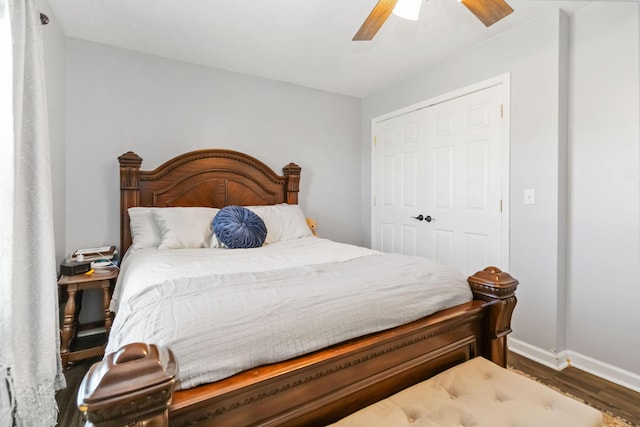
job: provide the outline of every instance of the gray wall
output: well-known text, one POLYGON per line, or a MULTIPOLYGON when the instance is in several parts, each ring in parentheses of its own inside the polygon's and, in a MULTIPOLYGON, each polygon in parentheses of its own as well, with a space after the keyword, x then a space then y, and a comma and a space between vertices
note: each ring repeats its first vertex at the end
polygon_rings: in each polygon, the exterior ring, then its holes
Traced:
POLYGON ((359 223, 360 159, 360 99, 175 61, 75 39, 68 39, 66 73, 66 247, 68 253, 77 247, 117 243, 119 238, 118 156, 129 149, 137 152, 144 160, 144 169, 155 168, 167 159, 190 150, 215 147, 239 150, 255 156, 280 173, 285 164, 293 161, 302 167, 300 203, 306 214, 318 220, 320 235, 340 241, 361 244, 359 223))
POLYGON ((640 313, 633 307, 640 296, 638 264, 640 236, 638 126, 639 80, 638 3, 611 3, 598 3, 570 18, 560 12, 485 43, 464 54, 425 70, 414 77, 365 98, 362 109, 362 234, 368 235, 370 227, 370 154, 371 120, 375 117, 506 72, 511 73, 510 272, 520 280, 519 302, 514 314, 512 343, 517 343, 520 351, 547 364, 561 366, 567 356, 583 368, 640 389, 640 367, 637 361, 638 336, 631 337, 622 325, 638 325, 640 313), (536 189, 536 205, 523 205, 523 188, 536 189))
POLYGON ((571 58, 570 107, 569 206, 569 265, 570 277, 568 293, 568 348, 576 353, 572 361, 589 367, 598 364, 588 358, 611 363, 604 374, 615 379, 617 368, 627 369, 638 375, 632 384, 637 390, 640 386, 640 334, 633 332, 640 323, 640 311, 636 308, 640 297, 640 86, 640 36, 639 31, 640 7, 638 3, 600 4, 580 12, 573 21, 571 37, 572 43, 571 58))
POLYGON ((65 258, 65 208, 65 173, 66 169, 65 162, 65 73, 65 46, 66 38, 52 12, 46 0, 39 0, 37 4, 39 9, 50 17, 49 24, 41 27, 43 44, 43 61, 45 73, 45 79, 47 94, 50 147, 52 181, 55 249, 57 264, 65 258))

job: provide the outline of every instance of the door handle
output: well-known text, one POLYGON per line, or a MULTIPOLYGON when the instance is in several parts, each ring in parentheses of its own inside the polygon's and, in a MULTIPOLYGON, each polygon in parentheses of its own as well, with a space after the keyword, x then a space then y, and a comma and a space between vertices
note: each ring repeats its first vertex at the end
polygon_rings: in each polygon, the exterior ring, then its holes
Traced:
POLYGON ((410 218, 416 219, 419 221, 423 221, 423 220, 427 222, 435 221, 435 218, 431 217, 430 215, 424 216, 421 214, 417 215, 419 216, 412 217, 410 218))

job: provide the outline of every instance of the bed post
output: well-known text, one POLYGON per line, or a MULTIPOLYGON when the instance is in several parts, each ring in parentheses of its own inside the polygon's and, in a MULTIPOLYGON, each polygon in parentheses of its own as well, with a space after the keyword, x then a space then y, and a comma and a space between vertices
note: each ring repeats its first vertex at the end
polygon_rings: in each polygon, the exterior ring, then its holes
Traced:
POLYGON ((483 333, 488 334, 483 336, 481 354, 502 367, 506 367, 507 361, 507 335, 512 332, 510 323, 513 311, 517 302, 515 291, 518 285, 518 281, 508 274, 495 267, 488 267, 467 278, 475 299, 485 300, 490 303, 484 322, 483 333))
POLYGON ((135 426, 168 427, 168 406, 171 400, 177 372, 176 360, 170 350, 141 343, 133 343, 125 346, 93 365, 83 379, 78 391, 77 404, 84 417, 87 427, 135 426))
POLYGON ((120 213, 120 255, 122 258, 132 242, 127 208, 138 206, 140 202, 140 167, 142 162, 142 158, 133 152, 129 151, 118 157, 120 164, 120 198, 121 202, 120 213))
POLYGON ((299 182, 300 181, 301 167, 294 163, 290 163, 283 167, 283 171, 284 175, 287 179, 287 190, 286 188, 287 198, 286 203, 291 204, 298 204, 299 182))

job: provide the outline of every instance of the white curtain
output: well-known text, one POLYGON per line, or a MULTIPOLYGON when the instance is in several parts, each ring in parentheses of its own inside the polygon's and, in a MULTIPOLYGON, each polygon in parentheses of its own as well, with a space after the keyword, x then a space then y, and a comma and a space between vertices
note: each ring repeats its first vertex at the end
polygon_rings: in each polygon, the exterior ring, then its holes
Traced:
POLYGON ((3 37, 7 34, 6 25, 10 26, 10 58, 6 57, 6 40, 2 40, 3 54, 0 65, 5 69, 2 73, 0 95, 0 120, 3 124, 0 147, 0 406, 0 414, 6 414, 0 421, 18 426, 55 426, 57 416, 55 391, 64 386, 59 353, 59 340, 56 271, 53 235, 52 198, 47 115, 39 13, 33 0, 7 0, 0 0, 0 17, 3 37), (13 66, 7 71, 7 58, 13 66), (7 106, 7 93, 12 103, 7 106))

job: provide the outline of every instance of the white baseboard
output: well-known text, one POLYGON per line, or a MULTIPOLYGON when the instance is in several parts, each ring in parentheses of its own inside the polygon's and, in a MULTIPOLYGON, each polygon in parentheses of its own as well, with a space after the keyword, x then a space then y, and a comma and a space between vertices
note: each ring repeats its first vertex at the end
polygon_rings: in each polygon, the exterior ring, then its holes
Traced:
POLYGON ((556 353, 533 346, 517 339, 509 338, 508 341, 509 350, 553 369, 561 370, 570 365, 604 379, 640 393, 640 375, 621 369, 617 367, 570 350, 566 350, 556 353))
POLYGON ((571 361, 573 366, 597 376, 640 393, 640 375, 627 371, 606 363, 575 352, 570 352, 571 361))
POLYGON ((508 340, 508 346, 511 351, 528 358, 536 362, 556 370, 561 370, 565 368, 569 365, 567 360, 568 355, 566 350, 556 353, 536 347, 522 341, 509 337, 508 340))

